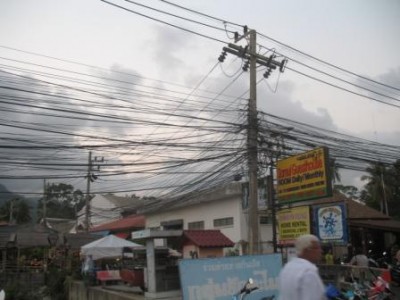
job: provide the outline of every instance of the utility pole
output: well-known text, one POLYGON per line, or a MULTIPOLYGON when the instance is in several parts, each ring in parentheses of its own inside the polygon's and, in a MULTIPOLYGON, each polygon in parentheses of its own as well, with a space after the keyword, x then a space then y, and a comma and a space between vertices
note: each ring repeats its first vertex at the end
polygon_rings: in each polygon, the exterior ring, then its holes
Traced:
MULTIPOLYGON (((92 172, 93 162, 97 163, 97 169, 99 171, 100 170, 100 166, 98 163, 100 162, 104 162, 104 156, 100 159, 97 158, 99 157, 95 157, 94 161, 92 161, 92 152, 90 151, 89 150, 87 175, 85 177, 87 180, 87 185, 85 203, 85 231, 88 232, 90 227, 91 222, 90 221, 90 212, 91 208, 90 197, 90 183, 95 181, 98 177, 94 174, 92 172)), ((76 210, 76 205, 75 207, 75 212, 76 210)))
POLYGON ((87 178, 87 182, 85 208, 85 231, 87 232, 89 231, 90 223, 90 189, 91 175, 92 161, 91 159, 92 153, 93 152, 89 151, 88 162, 87 178))
POLYGON ((257 64, 267 67, 267 71, 263 76, 267 78, 273 69, 279 68, 282 73, 287 60, 283 59, 281 63, 274 60, 275 56, 273 54, 268 57, 261 55, 257 53, 256 30, 247 30, 247 27, 244 27, 244 32, 242 36, 235 34, 235 43, 244 38, 249 37, 249 45, 244 48, 235 44, 228 44, 228 47, 223 47, 223 51, 219 59, 222 64, 228 52, 250 62, 250 95, 248 107, 248 123, 247 142, 248 162, 249 184, 249 202, 248 215, 249 225, 248 232, 249 254, 256 254, 260 253, 259 240, 259 228, 258 205, 258 180, 257 176, 258 166, 258 127, 257 104, 257 64))
POLYGON ((47 215, 47 198, 46 183, 46 179, 44 179, 43 182, 43 222, 45 227, 47 227, 47 223, 46 219, 47 215))
POLYGON ((258 163, 257 139, 258 135, 257 104, 257 92, 256 69, 256 57, 252 54, 256 52, 256 32, 250 29, 249 34, 250 70, 250 96, 248 106, 248 132, 247 141, 248 161, 249 183, 249 254, 259 254, 259 227, 258 204, 258 181, 257 179, 258 163))
POLYGON ((389 216, 388 203, 387 204, 386 191, 385 184, 383 176, 383 168, 384 168, 382 165, 381 170, 381 174, 380 174, 382 186, 383 198, 383 207, 386 215, 389 216))
POLYGON ((9 220, 9 224, 11 225, 13 221, 13 217, 14 203, 14 199, 13 197, 10 201, 10 209, 9 220))

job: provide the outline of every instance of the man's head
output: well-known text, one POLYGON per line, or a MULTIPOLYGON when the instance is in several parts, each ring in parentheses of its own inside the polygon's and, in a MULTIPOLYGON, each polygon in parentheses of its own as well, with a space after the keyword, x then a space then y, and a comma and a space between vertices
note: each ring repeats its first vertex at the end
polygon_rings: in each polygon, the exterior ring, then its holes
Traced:
POLYGON ((322 255, 322 251, 319 240, 316 236, 309 234, 305 235, 303 235, 297 238, 295 242, 295 245, 298 257, 305 259, 313 263, 316 263, 320 261, 322 255))

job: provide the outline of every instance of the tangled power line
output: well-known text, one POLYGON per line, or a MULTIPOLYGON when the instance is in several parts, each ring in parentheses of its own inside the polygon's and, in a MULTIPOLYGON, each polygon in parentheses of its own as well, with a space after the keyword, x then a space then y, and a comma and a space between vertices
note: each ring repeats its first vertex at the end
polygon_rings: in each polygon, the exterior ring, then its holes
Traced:
MULTIPOLYGON (((93 186, 93 193, 132 193, 145 192, 153 197, 175 197, 186 193, 208 189, 232 181, 236 175, 246 173, 247 90, 238 97, 228 93, 235 82, 243 76, 243 71, 238 72, 216 91, 205 87, 217 70, 218 62, 208 72, 193 88, 117 70, 110 70, 4 46, 0 47, 9 51, 22 53, 31 59, 21 60, 4 56, 0 57, 0 107, 3 112, 0 118, 0 180, 29 180, 46 178, 52 180, 83 180, 87 168, 86 153, 91 150, 104 156, 106 160, 99 175, 99 184, 93 186), (47 60, 46 64, 38 63, 35 58, 47 60), (62 62, 69 67, 57 67, 57 62, 62 62)), ((259 111, 259 139, 270 139, 278 134, 284 141, 281 156, 291 155, 322 145, 328 147, 340 168, 359 171, 363 171, 367 164, 379 161, 388 165, 399 158, 400 146, 387 145, 316 127, 259 111)), ((395 108, 399 108, 399 88, 375 81, 316 58, 261 33, 262 40, 281 45, 286 50, 284 54, 262 44, 258 46, 290 60, 288 71, 339 89, 345 92, 395 108), (312 64, 303 62, 302 57, 306 57, 312 64)), ((166 1, 160 1, 166 7, 173 7, 178 13, 126 0, 128 7, 109 1, 101 0, 106 4, 125 11, 219 43, 226 44, 226 38, 247 27, 166 1), (192 25, 182 25, 162 17, 166 16, 192 25), (135 11, 138 6, 148 12, 135 11), (160 15, 155 17, 149 10, 160 15)))

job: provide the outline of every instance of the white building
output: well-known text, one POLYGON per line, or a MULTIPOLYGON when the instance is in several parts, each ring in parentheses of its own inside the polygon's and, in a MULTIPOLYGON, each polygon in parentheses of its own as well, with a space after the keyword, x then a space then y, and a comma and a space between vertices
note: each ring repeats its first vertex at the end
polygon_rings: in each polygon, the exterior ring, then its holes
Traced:
MULTIPOLYGON (((247 208, 243 208, 242 183, 235 182, 220 188, 208 191, 204 193, 181 199, 167 200, 164 201, 160 200, 139 210, 139 214, 144 214, 146 219, 146 228, 173 229, 218 229, 235 243, 235 248, 237 248, 241 254, 246 252, 248 237, 249 220, 248 219, 247 208)), ((260 249, 265 253, 273 253, 271 216, 265 211, 259 211, 259 216, 260 224, 259 228, 260 240, 260 249)))
MULTIPOLYGON (((90 208, 89 212, 90 220, 90 227, 94 227, 100 225, 111 222, 111 221, 121 219, 124 215, 136 213, 138 207, 142 206, 142 200, 138 198, 134 197, 121 197, 110 194, 100 194, 93 197, 90 201, 90 208)), ((77 227, 77 231, 84 229, 86 226, 86 204, 78 213, 77 227)))

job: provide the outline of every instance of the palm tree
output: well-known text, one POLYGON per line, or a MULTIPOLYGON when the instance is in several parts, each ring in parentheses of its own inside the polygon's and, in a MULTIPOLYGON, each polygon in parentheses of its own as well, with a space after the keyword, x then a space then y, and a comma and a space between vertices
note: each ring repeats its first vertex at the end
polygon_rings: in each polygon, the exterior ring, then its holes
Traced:
POLYGON ((330 169, 332 184, 333 186, 336 182, 340 182, 341 180, 341 176, 339 170, 339 166, 334 158, 331 158, 330 161, 330 169))
POLYGON ((388 175, 388 171, 385 166, 381 163, 374 163, 367 167, 365 171, 369 174, 361 177, 361 180, 366 181, 365 190, 363 193, 363 199, 366 203, 368 205, 372 207, 379 207, 381 211, 389 216, 388 203, 390 196, 390 187, 385 184, 388 175))

